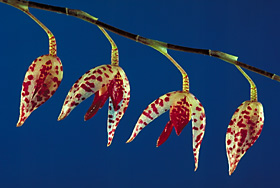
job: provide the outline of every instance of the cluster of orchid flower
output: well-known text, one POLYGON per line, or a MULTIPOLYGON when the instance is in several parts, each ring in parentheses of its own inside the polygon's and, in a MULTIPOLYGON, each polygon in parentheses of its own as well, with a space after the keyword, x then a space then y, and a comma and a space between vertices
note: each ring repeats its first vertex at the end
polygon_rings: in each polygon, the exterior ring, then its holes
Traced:
MULTIPOLYGON (((88 71, 76 81, 70 90, 65 100, 60 114, 57 120, 61 120, 68 116, 75 107, 93 94, 95 95, 92 104, 84 116, 85 120, 91 119, 109 98, 108 120, 107 125, 108 138, 107 147, 111 144, 117 127, 128 106, 130 98, 130 85, 124 70, 119 66, 118 53, 118 48, 114 42, 103 28, 99 27, 111 44, 112 48, 111 57, 111 64, 98 66, 88 71)), ((170 92, 160 97, 147 106, 141 115, 127 143, 133 141, 140 131, 152 121, 165 112, 170 110, 170 118, 157 141, 157 147, 164 143, 168 138, 173 128, 178 136, 189 122, 192 118, 193 152, 196 170, 198 166, 199 151, 205 131, 206 120, 204 108, 197 98, 193 94, 189 92, 189 79, 187 74, 173 58, 168 54, 166 49, 154 44, 150 46, 162 53, 178 68, 182 75, 183 85, 182 90, 170 92)), ((17 126, 22 126, 31 113, 50 98, 56 91, 62 79, 63 74, 63 70, 61 62, 56 53, 56 41, 54 35, 37 19, 26 9, 21 9, 42 27, 46 32, 49 38, 49 54, 41 56, 34 60, 28 69, 23 82, 21 94, 20 114, 17 126)), ((250 83, 251 87, 251 99, 242 103, 237 109, 233 115, 228 127, 226 135, 226 149, 229 167, 229 174, 232 174, 241 158, 259 137, 263 126, 264 117, 262 104, 257 101, 257 90, 255 84, 250 78, 238 65, 237 67, 250 83)))

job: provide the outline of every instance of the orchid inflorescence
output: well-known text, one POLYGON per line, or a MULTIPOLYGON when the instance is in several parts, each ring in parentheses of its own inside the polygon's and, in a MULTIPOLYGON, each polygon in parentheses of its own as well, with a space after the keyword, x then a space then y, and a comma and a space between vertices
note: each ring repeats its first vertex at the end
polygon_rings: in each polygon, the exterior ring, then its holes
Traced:
MULTIPOLYGON (((112 47, 111 54, 111 64, 100 65, 88 71, 75 82, 69 91, 64 101, 58 120, 62 120, 67 117, 74 108, 89 97, 94 94, 93 102, 83 118, 86 120, 92 118, 108 99, 109 101, 108 112, 107 131, 108 137, 107 146, 111 145, 116 129, 128 106, 130 98, 130 87, 128 79, 124 71, 119 65, 119 54, 118 49, 115 43, 103 27, 98 26, 109 41, 112 47)), ((205 133, 206 119, 204 107, 200 102, 189 90, 189 78, 185 70, 167 53, 167 48, 159 42, 146 40, 145 43, 158 51, 168 58, 176 67, 182 75, 182 90, 174 91, 162 95, 147 106, 140 116, 127 143, 132 142, 144 127, 145 127, 160 115, 169 110, 169 115, 170 119, 165 126, 157 141, 156 146, 158 147, 164 143, 170 135, 174 127, 176 134, 179 136, 186 125, 192 120, 193 153, 195 164, 195 171, 198 167, 199 151, 205 133)), ((63 70, 61 62, 57 55, 57 47, 55 38, 51 31, 29 12, 28 6, 18 5, 13 0, 11 5, 21 10, 34 20, 38 25, 44 29, 49 38, 49 54, 40 56, 32 62, 27 71, 22 85, 19 120, 17 126, 22 126, 31 113, 48 100, 55 92, 59 86, 63 75, 63 70)), ((249 148, 253 145, 260 135, 263 127, 264 119, 263 107, 261 103, 257 101, 257 90, 256 86, 250 77, 237 65, 235 65, 250 83, 251 98, 240 105, 234 113, 229 123, 226 134, 226 139, 225 143, 230 175, 234 172, 240 160, 249 148)), ((237 57, 228 55, 220 57, 226 61, 237 61, 237 57)), ((87 15, 93 20, 97 21, 97 18, 87 15)), ((137 36, 138 43, 141 39, 137 36)))

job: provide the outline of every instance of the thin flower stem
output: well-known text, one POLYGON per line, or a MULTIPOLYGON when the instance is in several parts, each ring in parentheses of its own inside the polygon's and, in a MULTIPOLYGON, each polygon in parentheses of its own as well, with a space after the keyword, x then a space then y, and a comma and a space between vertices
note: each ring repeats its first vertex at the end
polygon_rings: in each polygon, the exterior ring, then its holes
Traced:
POLYGON ((49 54, 53 56, 56 56, 57 52, 57 49, 56 40, 54 36, 50 30, 42 23, 33 15, 28 11, 24 11, 23 9, 24 14, 25 13, 33 19, 40 27, 44 29, 44 30, 47 34, 49 39, 49 54))
POLYGON ((125 31, 99 21, 92 16, 85 12, 80 10, 74 9, 70 9, 65 7, 61 7, 43 4, 30 1, 22 0, 0 0, 0 2, 8 4, 13 6, 17 5, 18 6, 27 6, 33 8, 45 10, 68 15, 78 18, 91 23, 122 36, 140 43, 150 46, 150 42, 157 42, 164 47, 168 49, 185 52, 201 54, 210 56, 215 57, 227 62, 241 67, 277 81, 280 82, 280 76, 263 70, 236 60, 231 59, 229 54, 219 51, 207 49, 199 49, 170 44, 139 36, 125 31))
POLYGON ((236 66, 237 68, 244 76, 248 81, 250 84, 250 99, 252 102, 256 102, 257 100, 257 88, 255 84, 251 78, 238 66, 236 66))
POLYGON ((102 27, 98 26, 98 27, 103 33, 109 41, 112 47, 111 54, 111 64, 114 65, 119 65, 119 56, 118 49, 115 43, 111 37, 109 35, 102 27))
POLYGON ((175 65, 177 69, 181 72, 183 80, 183 90, 181 91, 188 92, 189 92, 189 79, 187 74, 183 68, 167 53, 161 53, 164 55, 175 65))
POLYGON ((56 40, 54 36, 50 30, 42 23, 33 15, 29 12, 28 7, 28 1, 22 0, 0 0, 0 2, 6 3, 20 10, 25 13, 32 19, 47 33, 49 40, 49 54, 55 56, 56 56, 57 52, 57 49, 56 40))

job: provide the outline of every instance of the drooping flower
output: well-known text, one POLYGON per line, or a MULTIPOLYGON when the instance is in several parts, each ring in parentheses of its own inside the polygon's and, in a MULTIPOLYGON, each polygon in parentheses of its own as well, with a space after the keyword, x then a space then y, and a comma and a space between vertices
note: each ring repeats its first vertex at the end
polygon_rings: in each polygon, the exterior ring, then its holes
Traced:
POLYGON ((109 98, 108 123, 107 127, 108 137, 108 146, 111 144, 116 128, 119 122, 127 108, 129 102, 130 96, 130 87, 129 82, 122 68, 118 66, 114 65, 102 65, 92 69, 86 73, 79 79, 75 83, 70 90, 65 100, 60 114, 57 120, 61 120, 68 116, 73 109, 79 104, 93 94, 95 94, 93 102, 91 106, 87 112, 84 118, 87 120, 94 116, 99 109, 102 108, 107 99, 109 98))
POLYGON ((159 116, 165 112, 170 109, 170 120, 166 125, 163 131, 157 141, 157 147, 164 143, 167 140, 171 133, 174 126, 176 134, 179 136, 183 129, 188 123, 192 119, 193 148, 195 164, 195 172, 198 167, 199 152, 201 144, 205 131, 206 120, 204 108, 198 99, 194 95, 189 92, 189 79, 187 74, 181 66, 168 54, 167 49, 161 46, 157 46, 157 44, 153 42, 150 46, 157 50, 167 57, 176 67, 182 75, 182 82, 183 84, 182 91, 177 91, 171 92, 161 96, 150 104, 143 112, 139 118, 130 137, 127 142, 128 143, 134 140, 141 130, 145 127, 152 121, 159 116))
POLYGON ((54 94, 61 82, 63 75, 63 70, 61 61, 56 54, 56 41, 54 35, 36 18, 32 14, 27 11, 22 10, 29 16, 45 30, 48 35, 49 39, 49 54, 41 56, 35 59, 29 67, 26 73, 22 86, 21 95, 20 110, 20 114, 18 122, 17 127, 21 126, 34 110, 35 110, 44 103, 54 94))
POLYGON ((229 175, 231 175, 235 170, 239 162, 244 155, 247 151, 256 141, 259 137, 261 133, 263 127, 264 121, 264 116, 263 107, 261 103, 257 101, 257 90, 256 86, 249 76, 239 67, 237 67, 246 78, 249 82, 251 86, 251 100, 245 101, 239 106, 233 115, 229 124, 226 135, 226 149, 229 167, 229 175))
POLYGON ((255 142, 259 137, 263 128, 264 120, 263 106, 260 102, 244 101, 237 109, 233 115, 228 127, 226 135, 226 148, 229 166, 229 174, 231 175, 234 171, 238 164, 240 160, 246 152, 255 142))
POLYGON ((29 116, 32 112, 44 103, 54 94, 61 82, 63 74, 61 60, 56 56, 48 55, 41 56, 34 60, 28 69, 25 76, 22 87, 21 95, 20 112, 20 116, 17 125, 17 127, 21 126, 29 116))
POLYGON ((102 108, 109 97, 108 119, 107 122, 107 131, 108 137, 107 146, 111 145, 116 129, 128 106, 130 98, 130 87, 129 82, 125 73, 119 65, 119 56, 118 49, 112 38, 109 35, 103 28, 98 26, 110 43, 112 48, 111 53, 111 65, 102 65, 92 69, 87 72, 81 77, 76 81, 70 90, 65 100, 60 114, 57 120, 61 120, 68 116, 73 109, 79 104, 93 94, 95 94, 92 104, 88 110, 84 117, 85 120, 88 120, 94 116, 100 108, 102 108))
POLYGON ((138 120, 132 133, 130 137, 127 142, 131 142, 138 135, 141 130, 145 127, 152 121, 165 112, 170 109, 170 121, 166 125, 163 131, 157 141, 157 146, 159 146, 165 142, 171 133, 174 126, 176 134, 179 136, 183 129, 188 123, 192 119, 193 145, 193 151, 195 162, 195 170, 197 169, 198 165, 199 150, 204 135, 206 122, 205 113, 203 106, 195 96, 188 92, 179 91, 175 91, 166 94, 160 97, 151 103, 143 112, 138 120))

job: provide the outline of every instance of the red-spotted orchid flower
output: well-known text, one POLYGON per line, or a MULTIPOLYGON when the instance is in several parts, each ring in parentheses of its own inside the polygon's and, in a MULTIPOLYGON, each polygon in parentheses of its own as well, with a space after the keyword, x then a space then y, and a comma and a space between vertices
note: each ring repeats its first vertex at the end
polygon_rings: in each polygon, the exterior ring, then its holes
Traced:
POLYGON ((229 167, 229 175, 231 175, 235 170, 239 162, 246 152, 255 142, 259 137, 261 133, 263 127, 264 121, 264 116, 263 107, 261 103, 257 101, 257 89, 254 83, 250 78, 241 68, 237 66, 237 67, 246 78, 249 82, 251 86, 251 101, 244 101, 237 109, 233 115, 231 120, 227 129, 226 138, 226 149, 229 167))
MULTIPOLYGON (((118 50, 115 44, 111 40, 112 48, 112 65, 102 65, 92 69, 86 73, 80 78, 77 80, 70 90, 65 100, 60 114, 57 120, 61 120, 68 116, 73 109, 79 104, 93 94, 95 94, 92 104, 89 109, 85 115, 84 119, 87 120, 93 117, 109 98, 109 104, 108 115, 107 128, 108 138, 107 147, 111 144, 117 127, 128 106, 130 97, 130 87, 129 82, 125 73, 122 68, 118 64, 118 50)), ((101 30, 104 32, 106 30, 101 30)), ((108 33, 104 33, 105 35, 108 33)), ((107 38, 110 36, 106 36, 107 38)))
MULTIPOLYGON (((205 113, 203 106, 195 96, 189 92, 189 80, 187 75, 183 69, 179 66, 181 72, 183 76, 183 91, 176 91, 168 93, 160 97, 151 103, 143 112, 139 118, 130 137, 127 142, 128 143, 134 140, 141 130, 145 127, 152 121, 165 112, 170 109, 170 114, 169 112, 170 120, 166 125, 163 131, 159 137, 157 141, 157 147, 164 143, 167 140, 171 133, 174 126, 176 134, 179 136, 183 129, 188 123, 192 119, 193 146, 193 151, 195 163, 195 170, 197 169, 198 165, 199 150, 204 135, 205 129, 206 120, 205 113)), ((163 55, 165 55, 178 67, 179 65, 167 53, 163 55)))
POLYGON ((27 70, 23 83, 21 92, 20 113, 19 119, 17 125, 17 127, 21 126, 34 110, 36 109, 44 103, 54 94, 61 82, 63 75, 62 65, 60 60, 56 53, 56 41, 54 35, 38 20, 31 14, 27 11, 22 10, 35 21, 45 30, 48 35, 49 39, 49 54, 41 56, 34 60, 27 70))

